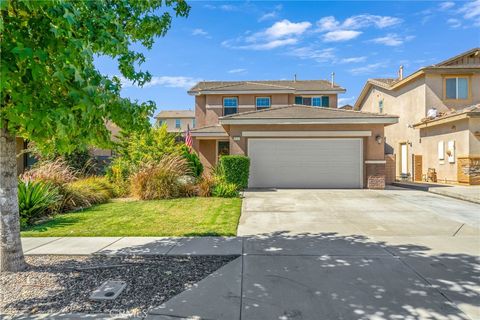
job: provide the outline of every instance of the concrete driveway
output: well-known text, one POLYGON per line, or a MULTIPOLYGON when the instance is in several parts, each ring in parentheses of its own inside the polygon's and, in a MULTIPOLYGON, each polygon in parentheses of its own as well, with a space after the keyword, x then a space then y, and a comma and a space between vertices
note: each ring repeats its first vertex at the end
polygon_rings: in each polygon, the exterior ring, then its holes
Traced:
POLYGON ((343 235, 363 235, 368 237, 397 236, 454 236, 478 236, 480 225, 480 205, 420 191, 392 187, 387 190, 290 190, 286 189, 250 191, 246 192, 238 232, 240 236, 248 235, 269 234, 279 232, 294 234, 334 232, 343 235))

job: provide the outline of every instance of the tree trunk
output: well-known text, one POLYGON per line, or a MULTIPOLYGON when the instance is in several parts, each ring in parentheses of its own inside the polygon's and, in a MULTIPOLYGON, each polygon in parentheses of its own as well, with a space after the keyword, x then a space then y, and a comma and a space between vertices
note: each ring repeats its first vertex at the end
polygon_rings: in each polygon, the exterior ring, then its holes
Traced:
POLYGON ((4 126, 0 131, 0 238, 0 272, 7 271, 15 272, 25 269, 26 265, 24 258, 20 236, 19 207, 18 202, 18 188, 16 157, 16 140, 14 136, 10 135, 4 126))

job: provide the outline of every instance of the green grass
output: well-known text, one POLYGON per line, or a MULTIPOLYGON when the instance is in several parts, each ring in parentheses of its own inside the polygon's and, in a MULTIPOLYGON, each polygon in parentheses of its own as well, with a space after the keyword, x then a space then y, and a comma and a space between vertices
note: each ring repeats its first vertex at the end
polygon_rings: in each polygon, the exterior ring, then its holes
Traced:
POLYGON ((241 199, 237 198, 183 198, 181 199, 146 201, 116 201, 99 205, 80 211, 58 215, 46 222, 33 226, 22 232, 22 236, 27 237, 104 236, 235 236, 241 210, 241 199))

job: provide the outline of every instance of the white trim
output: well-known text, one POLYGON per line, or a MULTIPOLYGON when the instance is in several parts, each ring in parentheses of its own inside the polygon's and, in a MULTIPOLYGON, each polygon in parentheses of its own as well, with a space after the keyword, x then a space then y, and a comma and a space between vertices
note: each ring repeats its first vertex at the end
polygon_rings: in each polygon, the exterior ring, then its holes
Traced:
POLYGON ((231 125, 240 124, 369 124, 373 123, 380 124, 391 124, 398 123, 398 118, 396 117, 368 118, 350 118, 308 119, 295 119, 291 118, 279 119, 261 119, 257 118, 253 119, 235 119, 229 118, 219 119, 220 124, 233 124, 231 125))
POLYGON ((386 160, 365 160, 365 164, 386 164, 386 160))
POLYGON ((330 131, 243 131, 242 134, 243 137, 368 137, 372 135, 372 131, 335 131, 330 131))
MULTIPOLYGON (((360 159, 363 159, 364 149, 363 139, 361 138, 320 138, 316 140, 354 140, 358 141, 360 148, 360 153, 359 155, 360 159)), ((359 162, 360 177, 359 181, 360 189, 365 188, 364 179, 364 165, 361 160, 359 162)), ((251 141, 260 140, 275 140, 277 139, 260 138, 257 138, 253 139, 247 139, 247 156, 250 157, 250 143, 251 141)), ((280 140, 303 140, 305 139, 287 138, 283 138, 280 140)))
POLYGON ((196 133, 197 132, 191 132, 192 137, 228 137, 228 134, 223 132, 203 132, 205 133, 200 132, 196 133))

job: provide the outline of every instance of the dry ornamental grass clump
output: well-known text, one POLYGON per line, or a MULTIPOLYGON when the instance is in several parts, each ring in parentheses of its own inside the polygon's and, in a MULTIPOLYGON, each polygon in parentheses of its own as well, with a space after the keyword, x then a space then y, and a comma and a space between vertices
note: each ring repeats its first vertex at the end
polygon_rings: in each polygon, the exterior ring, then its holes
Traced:
POLYGON ((152 162, 143 165, 131 178, 131 191, 133 196, 139 199, 143 200, 166 199, 175 198, 188 195, 190 187, 181 178, 185 176, 190 175, 190 171, 188 163, 183 157, 175 155, 168 155, 163 157, 160 161, 154 163, 152 162))

